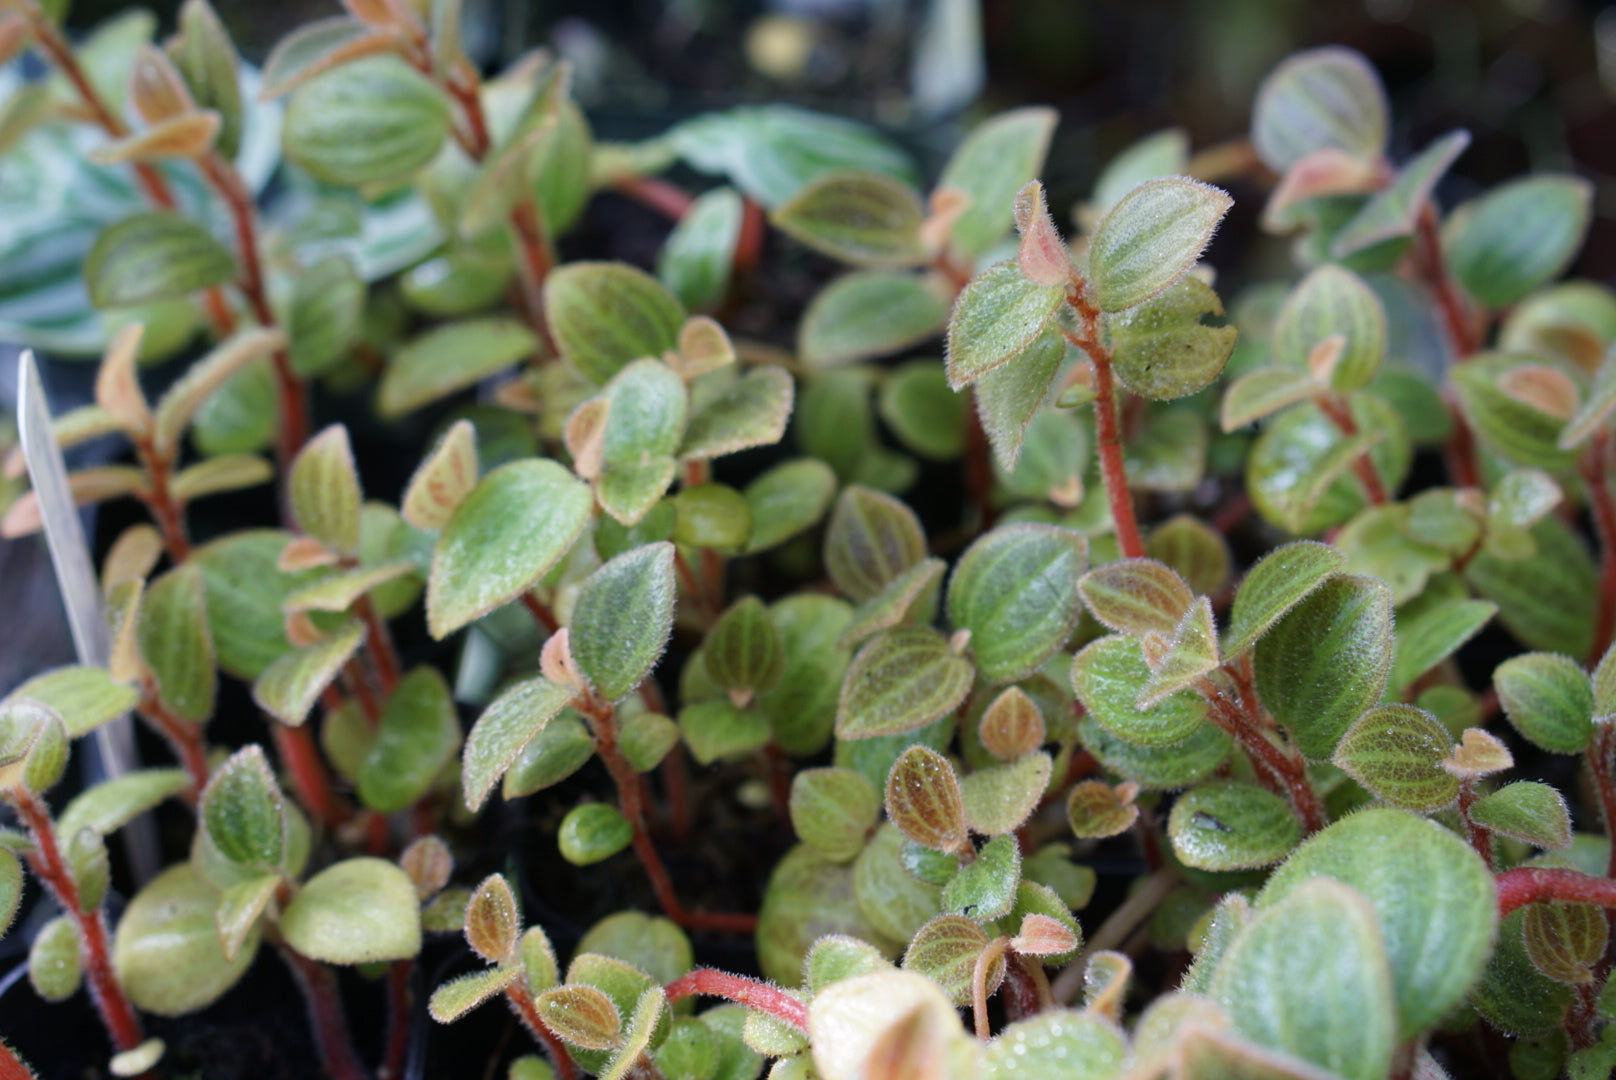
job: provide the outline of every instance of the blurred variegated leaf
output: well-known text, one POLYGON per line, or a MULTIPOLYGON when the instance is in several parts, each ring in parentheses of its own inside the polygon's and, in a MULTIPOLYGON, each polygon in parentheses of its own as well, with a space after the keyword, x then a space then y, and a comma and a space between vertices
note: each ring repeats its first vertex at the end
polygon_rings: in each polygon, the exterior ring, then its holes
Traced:
POLYGON ((893 629, 870 640, 855 657, 845 679, 836 722, 837 735, 846 740, 913 731, 949 714, 963 702, 972 682, 973 668, 969 661, 957 654, 940 634, 926 627, 893 629))
POLYGON ((1409 705, 1391 704, 1369 709, 1348 729, 1335 750, 1331 761, 1373 794, 1396 806, 1420 812, 1434 812, 1450 804, 1459 795, 1459 780, 1441 765, 1453 743, 1448 729, 1428 713, 1409 705))
POLYGON ((1456 209, 1444 225, 1443 253, 1455 277, 1484 306, 1495 310, 1510 305, 1563 272, 1583 244, 1590 221, 1593 187, 1587 179, 1571 175, 1543 174, 1513 180, 1456 209))
POLYGON ((939 335, 948 319, 948 303, 923 276, 894 270, 859 270, 837 278, 815 295, 803 314, 797 333, 797 350, 803 362, 813 369, 822 369, 895 353, 939 335))
POLYGON ((677 300, 654 278, 626 264, 602 262, 570 262, 547 277, 544 292, 545 313, 562 354, 593 382, 603 384, 630 362, 641 357, 658 357, 677 347, 679 330, 685 321, 685 312, 677 300))
POLYGON ((1387 137, 1389 111, 1384 88, 1374 68, 1358 51, 1333 46, 1298 52, 1281 63, 1261 83, 1253 109, 1252 136, 1257 153, 1270 168, 1282 173, 1301 158, 1320 149, 1337 148, 1362 159, 1373 159, 1383 151, 1387 137))
POLYGON ((331 684, 366 636, 364 624, 355 619, 325 639, 285 654, 266 667, 253 684, 253 697, 258 704, 281 722, 294 726, 301 725, 324 689, 331 684))
POLYGON ((878 172, 830 172, 817 177, 772 211, 770 222, 792 237, 817 250, 851 264, 870 267, 919 265, 928 258, 920 230, 926 214, 918 192, 910 185, 878 172))
POLYGON ((378 408, 384 416, 398 417, 466 388, 532 355, 538 348, 538 339, 527 327, 513 319, 502 317, 483 317, 438 326, 411 341, 390 359, 378 391, 378 408))

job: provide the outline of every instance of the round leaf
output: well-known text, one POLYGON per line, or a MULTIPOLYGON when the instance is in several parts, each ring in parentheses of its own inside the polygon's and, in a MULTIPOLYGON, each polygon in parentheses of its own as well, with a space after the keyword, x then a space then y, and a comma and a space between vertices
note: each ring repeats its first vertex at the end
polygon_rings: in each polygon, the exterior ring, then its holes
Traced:
POLYGON ((411 958, 419 953, 421 944, 419 905, 411 880, 397 866, 382 859, 363 857, 346 860, 329 867, 304 884, 281 915, 280 927, 287 944, 306 957, 332 964, 359 964, 411 958))
POLYGON ((993 682, 1009 682, 1030 675, 1066 642, 1082 610, 1076 582, 1086 562, 1087 544, 1082 536, 1056 527, 1032 523, 999 527, 975 541, 958 562, 948 588, 948 612, 954 627, 971 631, 970 647, 982 675, 993 682))
POLYGON ((1167 827, 1176 856, 1187 865, 1200 869, 1218 871, 1252 869, 1270 865, 1283 859, 1302 837, 1300 825, 1287 800, 1265 789, 1236 780, 1205 785, 1186 792, 1174 804, 1167 827))

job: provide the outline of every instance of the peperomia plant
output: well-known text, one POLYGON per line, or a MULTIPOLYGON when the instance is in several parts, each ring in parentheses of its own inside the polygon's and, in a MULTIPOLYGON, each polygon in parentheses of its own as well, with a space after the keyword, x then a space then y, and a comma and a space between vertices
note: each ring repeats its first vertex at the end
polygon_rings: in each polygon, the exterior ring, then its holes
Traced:
MULTIPOLYGON (((637 144, 596 141, 561 59, 535 52, 487 80, 465 55, 455 1, 362 0, 292 33, 253 71, 205 0, 188 0, 166 42, 138 12, 73 46, 53 4, 0 0, 0 52, 31 52, 53 74, 28 81, 8 68, 0 136, 7 166, 57 180, 0 196, 35 208, 0 250, 0 322, 44 350, 100 356, 93 402, 56 419, 62 445, 121 437, 115 459, 71 474, 81 504, 132 496, 151 519, 109 534, 99 553, 111 662, 39 672, 0 701, 0 793, 17 822, 0 833, 0 930, 10 927, 31 869, 28 978, 52 1002, 86 991, 111 1040, 113 1075, 187 1074, 157 1031, 250 987, 259 955, 278 955, 301 993, 322 1070, 338 1080, 423 1074, 434 1037, 413 1015, 450 1025, 503 997, 536 1045, 433 1058, 442 1075, 691 1080, 1347 1078, 1606 1076, 1616 1065, 1610 914, 1616 907, 1616 797, 1616 293, 1593 281, 1560 281, 1590 226, 1591 185, 1575 176, 1533 174, 1446 209, 1437 196, 1470 139, 1459 130, 1394 163, 1385 90, 1365 58, 1335 47, 1294 55, 1262 83, 1247 143, 1193 158, 1181 131, 1150 136, 1105 168, 1064 237, 1040 180, 1057 116, 1033 107, 982 120, 925 187, 910 156, 871 128, 778 105, 702 115, 637 144), (1203 255, 1233 202, 1214 182, 1271 188, 1261 227, 1292 238, 1296 282, 1241 282, 1226 307, 1203 255), (132 710, 168 745, 173 761, 75 787, 71 743, 132 710), (571 231, 611 193, 671 219, 655 258, 635 266, 571 231), (765 333, 752 316, 777 261, 823 277, 823 256, 850 266, 765 333), (137 883, 117 858, 119 829, 154 810, 170 823, 162 872, 137 883), (250 490, 242 521, 192 510, 197 499, 250 490), (363 993, 387 1022, 356 1040, 346 1016, 363 993)), ((0 489, 7 537, 42 526, 14 451, 0 489)), ((0 1078, 33 1075, 1 1042, 0 1078)))

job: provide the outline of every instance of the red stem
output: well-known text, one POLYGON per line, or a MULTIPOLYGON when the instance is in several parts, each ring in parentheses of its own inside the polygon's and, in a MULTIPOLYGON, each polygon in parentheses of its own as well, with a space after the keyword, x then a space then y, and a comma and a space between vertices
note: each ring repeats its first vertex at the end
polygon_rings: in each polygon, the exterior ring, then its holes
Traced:
POLYGON ((520 598, 523 605, 533 616, 547 634, 553 635, 560 627, 559 621, 550 608, 531 593, 524 593, 520 598))
POLYGON ((356 656, 349 659, 344 666, 342 673, 342 683, 357 703, 368 725, 373 730, 379 726, 382 708, 369 674, 356 656))
POLYGON ((1519 867, 1498 875, 1495 881, 1500 917, 1505 916, 1526 904, 1558 901, 1591 905, 1616 910, 1616 879, 1592 876, 1575 870, 1551 868, 1519 867))
POLYGON ((187 797, 194 806, 208 781, 210 771, 201 728, 175 715, 165 707, 157 694, 155 685, 149 678, 143 688, 143 698, 139 706, 139 714, 161 734, 190 776, 191 784, 187 797))
POLYGON ((771 741, 763 749, 773 809, 780 820, 790 822, 790 793, 792 773, 789 761, 785 752, 778 744, 771 741))
POLYGON ((1475 788, 1475 778, 1462 779, 1458 801, 1458 809, 1465 826, 1468 841, 1491 871, 1496 869, 1491 833, 1486 827, 1474 822, 1472 815, 1472 810, 1478 798, 1475 788))
POLYGON ((1321 830, 1326 823, 1325 815, 1306 773, 1305 762, 1280 748, 1255 724, 1247 718, 1239 705, 1229 699, 1218 685, 1204 677, 1197 687, 1213 707, 1211 715, 1214 722, 1235 737, 1260 766, 1267 768, 1284 783, 1306 834, 1321 830))
POLYGON ((1616 878, 1616 779, 1611 771, 1616 757, 1616 731, 1608 724, 1597 724, 1593 738, 1584 753, 1593 778, 1607 837, 1611 839, 1607 865, 1607 877, 1616 878))
POLYGON ((664 988, 670 1005, 684 998, 698 995, 723 998, 763 1012, 802 1031, 807 1032, 807 1006, 801 1001, 772 984, 708 968, 698 968, 670 983, 664 988))
POLYGON ((530 319, 552 355, 556 355, 557 349, 548 327, 543 304, 543 286, 555 263, 537 209, 532 200, 525 200, 511 211, 511 221, 521 254, 520 271, 523 292, 530 319))
POLYGON ((762 206, 748 197, 743 202, 743 214, 733 259, 733 268, 737 278, 754 271, 761 261, 767 225, 765 213, 762 206))
POLYGON ((1590 666, 1596 665, 1610 646, 1616 622, 1616 501, 1612 497, 1605 466, 1612 443, 1609 433, 1601 431, 1594 435, 1588 447, 1579 460, 1579 471, 1588 491, 1591 509, 1600 549, 1601 568, 1598 606, 1592 647, 1588 660, 1590 666))
POLYGON ((282 945, 279 951, 291 972, 303 995, 322 1065, 329 1080, 371 1080, 370 1074, 358 1057, 351 1042, 336 981, 330 969, 316 961, 303 956, 288 946, 282 945))
POLYGON ((279 758, 290 775, 293 788, 300 802, 313 819, 330 827, 340 824, 347 816, 339 807, 332 790, 329 778, 312 734, 307 726, 289 727, 275 720, 268 720, 279 758))
POLYGON ((21 820, 31 833, 33 844, 30 860, 35 872, 77 927, 81 946, 81 963, 92 999, 115 1046, 121 1052, 140 1046, 143 1038, 140 1021, 116 979, 111 963, 107 927, 100 907, 84 913, 78 886, 61 853, 48 809, 33 792, 19 786, 13 796, 21 820))
MULTIPOLYGON (((1388 500, 1388 496, 1367 449, 1356 456, 1352 466, 1372 505, 1384 505, 1388 500)), ((1320 410, 1337 428, 1344 437, 1350 439, 1358 434, 1358 428, 1347 406, 1327 392, 1314 400, 1320 410)))
POLYGON ((1091 304, 1078 286, 1069 293, 1068 299, 1081 317, 1081 333, 1074 335, 1068 332, 1067 336, 1088 354, 1093 367, 1096 395, 1094 403, 1098 449, 1106 491, 1122 554, 1126 558, 1141 558, 1146 554, 1136 519, 1126 471, 1116 402, 1111 353, 1099 340, 1099 310, 1091 304))
POLYGON ((649 879, 659 903, 667 917, 688 929, 728 931, 743 934, 755 933, 758 919, 752 914, 690 911, 679 900, 671 878, 647 830, 642 777, 630 765, 618 746, 614 711, 610 705, 580 698, 573 704, 588 720, 595 734, 597 750, 616 786, 622 811, 632 826, 632 845, 649 879))
POLYGON ((579 1073, 564 1044, 547 1026, 537 1012, 533 997, 524 981, 519 980, 505 991, 505 996, 528 1031, 549 1052, 558 1080, 576 1080, 579 1073))
POLYGON ((390 1079, 402 1076, 408 1051, 410 1026, 409 1017, 411 1003, 410 982, 414 962, 410 958, 393 962, 388 971, 388 1014, 384 1057, 380 1075, 390 1079))
POLYGON ((692 196, 667 180, 655 177, 624 177, 612 182, 611 187, 621 194, 661 213, 672 220, 677 221, 683 218, 695 201, 692 196))
POLYGON ((182 506, 173 499, 170 487, 173 471, 172 455, 159 453, 153 440, 150 436, 134 439, 135 450, 148 478, 150 489, 144 500, 161 534, 165 548, 171 561, 177 565, 188 557, 191 546, 182 506))
POLYGON ((1441 250, 1435 206, 1428 202, 1421 212, 1416 243, 1416 263, 1435 297, 1439 316, 1458 360, 1465 360, 1480 347, 1466 303, 1448 275, 1441 250))
POLYGON ((384 697, 390 696, 398 683, 401 673, 401 664, 386 621, 381 618, 370 596, 366 595, 357 602, 354 609, 366 626, 366 647, 382 693, 384 697))

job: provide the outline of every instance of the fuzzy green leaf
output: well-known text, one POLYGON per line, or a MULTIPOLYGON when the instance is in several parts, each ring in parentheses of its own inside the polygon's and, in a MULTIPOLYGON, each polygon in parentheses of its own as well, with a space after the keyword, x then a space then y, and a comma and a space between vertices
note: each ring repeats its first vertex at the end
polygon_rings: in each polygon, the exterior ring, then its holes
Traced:
POLYGON ((836 720, 836 734, 844 740, 896 734, 916 730, 951 713, 964 701, 973 680, 973 665, 951 649, 947 640, 930 628, 916 627, 891 630, 872 639, 855 655, 844 682, 836 720))
POLYGON ((1499 186, 1453 213, 1444 232, 1443 252, 1454 276, 1483 305, 1494 310, 1511 305, 1564 271, 1582 245, 1590 223, 1593 185, 1581 176, 1542 174, 1521 178, 1499 186))
POLYGON ((914 745, 900 754, 887 777, 884 791, 887 813, 893 824, 915 843, 946 853, 956 851, 967 839, 967 825, 960 783, 952 765, 942 754, 924 745, 914 745))
POLYGON ((1000 469, 1008 473, 1016 471, 1029 426, 1048 394, 1067 352, 1067 343, 1056 328, 1047 328, 1009 362, 983 375, 974 385, 978 413, 1000 469))
POLYGON ((1121 199, 1096 226, 1090 242, 1090 280, 1099 308, 1108 313, 1120 312, 1159 295, 1177 283, 1198 259, 1233 200, 1221 190, 1180 176, 1148 181, 1121 199))
POLYGON ((431 329, 409 341, 390 358, 377 393, 377 409, 386 418, 397 418, 460 391, 533 355, 539 349, 539 340, 529 328, 512 318, 484 317, 449 323, 431 329))
POLYGON ((462 781, 467 807, 474 810, 482 805, 493 785, 515 762, 526 746, 533 741, 573 698, 572 691, 540 677, 516 684, 490 703, 478 720, 465 744, 462 763, 462 781))
POLYGON ((689 311, 706 311, 718 306, 728 289, 735 250, 741 230, 744 203, 733 188, 719 187, 699 196, 670 233, 658 256, 657 278, 689 311))
POLYGON ((1254 869, 1283 860, 1302 837, 1300 825, 1287 800, 1263 788, 1239 781, 1224 781, 1193 788, 1174 803, 1167 828, 1176 856, 1186 864, 1203 870, 1222 871, 1254 869))
POLYGON ((523 974, 520 965, 512 964, 506 966, 489 968, 463 975, 441 985, 432 993, 428 1006, 429 1013, 436 1022, 446 1024, 458 1019, 515 983, 523 974))
POLYGON ((1239 332, 1233 327, 1205 325, 1202 318, 1223 316, 1223 304, 1211 287, 1197 278, 1186 277, 1153 298, 1109 319, 1117 377, 1133 392, 1154 400, 1170 400, 1196 393, 1218 378, 1233 349, 1239 332))
POLYGON ((977 260, 1008 232, 1012 223, 1012 203, 1016 193, 1040 173, 1059 114, 1051 108, 1037 107, 1007 111, 974 127, 957 148, 938 180, 937 189, 955 189, 970 198, 965 209, 955 222, 951 238, 954 247, 968 259, 977 260))
POLYGON ((1252 567, 1236 591, 1223 651, 1230 657, 1236 656, 1252 646, 1288 612, 1344 566, 1346 561, 1339 551, 1327 545, 1311 541, 1298 541, 1276 549, 1252 567))
POLYGON ((1070 1010, 1054 1010, 1010 1024, 981 1051, 980 1080, 1017 1080, 1022 1077, 1058 1076, 1066 1080, 1111 1080, 1122 1075, 1128 1058, 1127 1045, 1123 1032, 1099 1016, 1070 1010))
POLYGON ((856 602, 870 601, 901 575, 926 557, 926 541, 918 519, 910 508, 898 499, 859 485, 851 485, 843 491, 832 512, 825 536, 824 559, 828 574, 841 592, 856 602))
POLYGON ((919 265, 929 257, 920 232, 926 214, 919 195, 912 186, 882 173, 847 171, 820 175, 771 212, 770 220, 777 228, 813 249, 853 265, 876 267, 919 265))
POLYGON ((1528 533, 1537 553, 1529 558, 1506 558, 1484 550, 1465 567, 1465 579, 1479 594, 1499 605, 1499 621, 1527 647, 1584 657, 1592 647, 1592 629, 1599 590, 1598 571, 1581 539, 1566 523, 1550 515, 1528 533))
POLYGON ((602 385, 627 364, 641 357, 658 357, 677 347, 678 333, 685 320, 685 311, 658 281, 636 268, 620 263, 596 262, 570 262, 547 277, 544 292, 545 313, 562 354, 593 382, 602 385))
POLYGON ((815 371, 863 360, 891 354, 935 337, 948 321, 948 304, 921 275, 893 270, 866 270, 840 276, 816 294, 804 312, 798 329, 797 350, 804 364, 815 371))
MULTIPOLYGON (((1477 854, 1462 839, 1439 825, 1403 811, 1373 808, 1354 813, 1311 837, 1273 875, 1256 902, 1259 913, 1274 908, 1312 877, 1328 876, 1363 893, 1380 923, 1395 990, 1399 1043, 1444 1018, 1473 986, 1491 950, 1498 918, 1493 878, 1477 854)), ((1318 956, 1296 949, 1294 956, 1318 956)), ((1332 949, 1329 954, 1352 952, 1332 949)))
POLYGON ((1106 165, 1096 180, 1090 203, 1095 213, 1102 214, 1141 183, 1168 176, 1185 174, 1189 160, 1189 136, 1181 129, 1173 128, 1157 132, 1131 144, 1106 165))
POLYGON ((1483 352, 1453 369, 1453 384, 1463 413, 1481 440, 1513 463, 1559 472, 1572 463, 1573 455, 1559 446, 1568 416, 1540 408, 1538 403, 1512 391, 1520 379, 1530 384, 1545 379, 1554 384, 1563 384, 1569 377, 1556 367, 1541 359, 1483 352))
POLYGON ((745 548, 746 555, 774 548, 815 525, 829 508, 836 491, 835 473, 821 461, 805 458, 776 465, 749 483, 743 493, 750 509, 753 526, 745 548))
POLYGON ((1083 840, 1103 839, 1119 835, 1132 828, 1139 816, 1139 808, 1135 802, 1125 799, 1114 787, 1101 780, 1087 780, 1076 784, 1068 795, 1066 807, 1067 822, 1074 835, 1083 840))
POLYGON ((355 776, 360 796, 367 807, 385 814, 406 808, 429 791, 445 767, 452 761, 460 744, 459 720, 447 685, 435 667, 421 665, 404 676, 388 699, 374 738, 355 776))
POLYGON ((179 1016, 196 1012, 219 998, 240 979, 257 955, 258 931, 252 927, 234 959, 226 958, 214 917, 220 894, 190 863, 182 862, 165 870, 140 889, 123 913, 114 940, 113 966, 119 983, 137 1009, 159 1016, 179 1016))
POLYGON ((65 915, 58 915, 40 927, 29 948, 27 968, 29 980, 36 993, 47 1002, 56 1003, 63 1001, 75 994, 82 983, 81 950, 80 936, 74 921, 65 915))
POLYGON ((1374 909, 1358 891, 1331 880, 1305 882, 1270 904, 1230 945, 1215 974, 1209 995, 1230 1012, 1236 1029, 1256 1042, 1310 1061, 1335 1075, 1356 1080, 1379 1080, 1386 1075, 1399 1037, 1394 1006, 1394 981, 1374 909))
POLYGON ((304 956, 327 963, 343 965, 407 959, 419 954, 421 943, 419 904, 409 878, 397 866, 382 859, 363 857, 341 861, 316 874, 298 891, 281 916, 280 929, 287 943, 304 956))
POLYGON ((562 856, 573 866, 588 866, 602 861, 626 849, 633 839, 633 826, 616 807, 603 803, 585 803, 574 807, 565 815, 557 832, 557 843, 562 856))
MULTIPOLYGON (((989 938, 979 922, 966 916, 949 914, 936 917, 920 928, 906 948, 902 960, 902 969, 920 973, 938 984, 956 1006, 968 1006, 972 999, 973 974, 977 960, 989 944, 989 938)), ((990 995, 1002 980, 1004 969, 1002 958, 988 967, 987 984, 990 995)))
POLYGON ((1454 744, 1450 732, 1433 715, 1409 705, 1391 704, 1373 708, 1363 714, 1343 736, 1332 757, 1333 763, 1379 798, 1399 807, 1420 812, 1434 812, 1450 804, 1459 794, 1459 780, 1442 765, 1454 744))
POLYGON ((591 503, 589 488, 554 461, 526 459, 504 465, 484 478, 458 508, 438 538, 428 583, 426 603, 429 629, 439 639, 529 590, 561 558, 590 521, 591 503))
POLYGON ((1379 370, 1387 350, 1387 319, 1384 307, 1374 291, 1355 273, 1335 264, 1325 264, 1313 270, 1291 293, 1274 323, 1272 348, 1276 362, 1299 371, 1308 371, 1310 354, 1326 339, 1339 335, 1344 341, 1328 383, 1338 391, 1356 390, 1368 384, 1379 370))
POLYGON ((858 854, 876 823, 881 807, 881 800, 876 791, 856 771, 835 767, 806 769, 794 777, 790 790, 789 811, 794 829, 801 840, 832 861, 847 862, 858 854))
POLYGON ((182 296, 230 281, 236 274, 236 263, 228 250, 201 225, 174 212, 152 211, 130 216, 102 232, 85 260, 84 275, 92 303, 101 308, 116 308, 182 296))
POLYGON ((1572 838, 1570 815, 1564 798, 1558 790, 1547 784, 1531 781, 1519 781, 1507 785, 1477 800, 1470 810, 1471 820, 1495 833, 1551 850, 1563 850, 1571 846, 1572 838))
POLYGON ((1318 392, 1319 386, 1309 373, 1285 368, 1271 367, 1248 371, 1230 384, 1221 401, 1220 422, 1223 432, 1228 433, 1296 403, 1313 398, 1318 392))
POLYGON ((1022 678, 1036 670, 1068 638, 1082 610, 1076 582, 1087 560, 1087 543, 1083 537, 1059 528, 1029 523, 999 527, 977 540, 962 556, 949 583, 947 602, 952 625, 971 632, 970 648, 982 675, 993 682, 1007 682, 1022 678))
POLYGON ((1048 754, 1041 752, 1030 752, 1010 763, 977 770, 962 778, 960 783, 966 818, 974 832, 991 836, 1011 833, 1025 823, 1041 802, 1049 785, 1053 764, 1048 754))
POLYGON ((1200 597, 1179 622, 1166 642, 1165 652, 1152 661, 1151 678, 1141 687, 1136 706, 1146 709, 1169 695, 1194 687, 1201 679, 1217 669, 1221 662, 1210 598, 1200 597))
POLYGON ((66 733, 71 738, 79 738, 132 709, 139 700, 139 692, 133 687, 116 680, 102 667, 67 666, 36 675, 15 688, 10 697, 34 700, 55 711, 62 719, 66 733))
POLYGON ((442 147, 451 125, 448 97, 431 82, 395 55, 365 57, 325 72, 298 89, 287 103, 281 133, 282 150, 288 159, 322 182, 342 187, 394 184, 407 179, 432 161, 442 147))
POLYGON ((947 370, 949 385, 958 390, 1021 356, 1047 328, 1065 301, 1065 287, 1040 285, 1025 278, 1014 260, 996 264, 973 278, 958 297, 948 321, 947 370))
MULTIPOLYGON (((97 784, 76 796, 57 818, 56 827, 60 836, 73 837, 83 828, 101 835, 108 835, 136 817, 186 789, 190 782, 189 775, 179 767, 135 770, 97 784)), ((7 920, 0 918, 0 927, 7 920)))
POLYGON ((602 697, 615 701, 632 691, 650 673, 665 647, 672 629, 675 599, 673 546, 665 541, 631 550, 607 562, 584 582, 573 611, 571 648, 581 670, 602 697))
POLYGON ((293 513, 301 530, 342 554, 355 555, 358 546, 361 509, 363 498, 352 450, 346 428, 340 425, 333 425, 308 442, 293 461, 288 486, 288 493, 293 513))
POLYGON ((1370 198, 1346 226, 1332 238, 1331 251, 1336 258, 1347 258, 1378 246, 1410 238, 1417 228, 1419 217, 1429 203, 1436 185, 1471 142, 1470 132, 1460 129, 1439 138, 1400 169, 1391 185, 1370 198))
POLYGON ((1298 52, 1281 63, 1261 82, 1253 108, 1252 137, 1259 157, 1274 171, 1282 173, 1308 154, 1335 147, 1361 159, 1372 159, 1385 149, 1388 126, 1388 108, 1385 92, 1377 73, 1365 57, 1351 49, 1333 46, 1298 52))
POLYGON ((1256 683, 1264 705, 1292 735, 1303 754, 1316 761, 1329 758, 1343 734, 1363 712, 1382 698, 1392 661, 1392 606, 1390 592, 1382 582, 1367 577, 1339 576, 1312 591, 1257 643, 1255 658, 1256 683))
POLYGON ((1594 698, 1592 682, 1578 663, 1563 655, 1544 653, 1528 653, 1511 658, 1494 669, 1493 678, 1500 702, 1509 720, 1524 737, 1537 746, 1552 753, 1577 754, 1585 749, 1593 735, 1594 698))
POLYGON ((21 865, 17 855, 8 849, 0 848, 0 937, 10 926, 20 905, 23 889, 23 877, 21 865))
POLYGON ((192 558, 201 569, 205 587, 209 623, 220 668, 243 679, 256 679, 273 661, 292 650, 284 630, 282 604, 287 595, 319 575, 318 571, 283 574, 276 568, 279 556, 291 538, 287 533, 274 530, 244 530, 197 548, 192 558))
POLYGON ((201 797, 199 812, 201 823, 216 850, 232 863, 253 869, 276 870, 283 865, 286 849, 287 821, 282 794, 261 747, 253 744, 236 753, 215 771, 201 797))
POLYGON ((1101 727, 1130 742, 1149 747, 1170 747, 1191 737, 1203 724, 1207 715, 1207 701, 1194 691, 1177 692, 1141 711, 1135 704, 1151 675, 1136 638, 1112 634, 1089 644, 1072 659, 1071 680, 1075 695, 1089 714, 1101 727))
POLYGON ((724 698, 690 704, 679 711, 679 723, 681 734, 693 757, 702 765, 709 765, 721 759, 757 751, 769 742, 770 730, 767 718, 756 709, 739 707, 724 698))
POLYGON ((732 692, 743 692, 747 697, 770 690, 778 681, 785 667, 782 643, 764 605, 754 596, 747 596, 733 604, 712 627, 703 644, 702 652, 708 672, 716 686, 732 692))
POLYGON ((365 639, 365 625, 357 620, 350 620, 329 636, 313 644, 285 654, 272 662, 254 682, 252 690, 254 701, 280 721, 292 726, 302 725, 323 690, 331 684, 365 639))
POLYGON ((984 921, 1000 918, 1011 910, 1020 881, 1021 859, 1018 843, 1013 835, 1000 835, 989 840, 978 852, 975 860, 961 869, 943 890, 941 901, 944 910, 984 921))
POLYGON ((880 415, 902 444, 917 455, 931 460, 950 461, 959 458, 964 451, 965 441, 967 398, 950 390, 942 365, 935 360, 919 360, 905 363, 890 374, 882 384, 879 400, 880 415))
POLYGON ((755 447, 773 445, 783 437, 794 402, 795 384, 785 369, 775 365, 766 365, 748 370, 723 392, 691 415, 678 455, 689 460, 706 460, 755 447))
POLYGON ((844 674, 851 659, 851 649, 842 645, 839 640, 852 614, 846 603, 825 595, 797 594, 772 604, 770 613, 781 636, 787 662, 780 680, 772 690, 758 698, 757 707, 768 717, 775 741, 791 755, 814 754, 830 739, 844 674))

